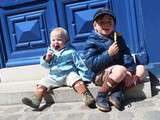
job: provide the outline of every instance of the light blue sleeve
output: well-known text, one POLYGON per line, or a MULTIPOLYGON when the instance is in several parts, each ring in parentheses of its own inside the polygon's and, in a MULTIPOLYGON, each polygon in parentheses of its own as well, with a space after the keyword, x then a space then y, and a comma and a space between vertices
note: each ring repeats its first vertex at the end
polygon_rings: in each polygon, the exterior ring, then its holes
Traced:
MULTIPOLYGON (((45 59, 45 55, 43 55, 42 57, 41 55, 40 61, 40 65, 45 68, 47 69, 51 69, 50 68, 52 65, 52 60, 48 63, 45 59)), ((54 51, 49 47, 47 51, 54 51)))
POLYGON ((45 58, 44 60, 45 56, 42 56, 40 59, 40 65, 45 68, 48 69, 50 69, 51 65, 51 61, 49 64, 46 60, 45 62, 45 58))
POLYGON ((83 81, 92 82, 93 78, 93 74, 86 66, 83 60, 77 52, 75 52, 72 54, 74 63, 78 72, 78 73, 82 79, 83 81))

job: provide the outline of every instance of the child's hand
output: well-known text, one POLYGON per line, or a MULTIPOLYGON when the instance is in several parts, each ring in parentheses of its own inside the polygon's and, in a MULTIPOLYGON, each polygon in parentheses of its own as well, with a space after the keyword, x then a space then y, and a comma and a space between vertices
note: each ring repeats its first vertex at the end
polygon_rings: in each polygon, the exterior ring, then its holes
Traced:
POLYGON ((117 43, 115 42, 109 47, 108 52, 109 56, 113 56, 118 53, 119 49, 117 43))
POLYGON ((52 51, 48 51, 45 58, 46 61, 50 61, 51 60, 53 56, 53 52, 52 51))

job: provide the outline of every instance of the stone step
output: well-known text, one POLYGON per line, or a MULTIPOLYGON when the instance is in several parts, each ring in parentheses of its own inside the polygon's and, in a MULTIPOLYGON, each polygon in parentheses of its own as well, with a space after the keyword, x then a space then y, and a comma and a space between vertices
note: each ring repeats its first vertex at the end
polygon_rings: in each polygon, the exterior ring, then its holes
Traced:
MULTIPOLYGON (((32 96, 35 89, 35 87, 36 81, 47 75, 48 71, 40 66, 41 65, 28 65, 30 66, 25 66, 0 69, 0 78, 1 82, 0 83, 0 105, 5 104, 17 104, 21 103, 21 98, 24 97, 28 96, 32 96)), ((127 91, 126 93, 126 97, 127 99, 138 98, 146 98, 151 97, 151 88, 150 79, 147 72, 146 71, 146 76, 143 84, 141 84, 134 88, 127 91)), ((82 100, 80 96, 71 88, 67 87, 64 87, 54 90, 54 95, 52 95, 52 99, 53 98, 55 102, 78 102, 82 100)), ((88 86, 95 98, 98 88, 98 87, 92 84, 88 86)))
POLYGON ((34 65, 22 66, 16 67, 6 68, 0 69, 0 81, 1 83, 8 82, 6 83, 11 82, 20 82, 29 81, 38 80, 47 75, 48 72, 49 71, 38 64, 34 65))
MULTIPOLYGON (((35 82, 37 81, 25 81, 23 82, 10 82, 6 83, 6 82, 0 84, 0 105, 18 104, 21 103, 21 99, 24 97, 31 97, 33 94, 35 87, 35 82)), ((63 87, 54 90, 54 94, 50 96, 47 97, 48 101, 53 100, 57 103, 70 102, 78 102, 82 101, 82 100, 81 96, 76 93, 72 88, 67 87, 63 87)), ((127 99, 134 99, 136 98, 143 99, 151 97, 151 87, 149 79, 146 76, 145 82, 141 84, 130 90, 126 91, 126 95, 125 93, 127 99)), ((98 87, 93 84, 90 84, 88 87, 95 97, 98 90, 98 87)))

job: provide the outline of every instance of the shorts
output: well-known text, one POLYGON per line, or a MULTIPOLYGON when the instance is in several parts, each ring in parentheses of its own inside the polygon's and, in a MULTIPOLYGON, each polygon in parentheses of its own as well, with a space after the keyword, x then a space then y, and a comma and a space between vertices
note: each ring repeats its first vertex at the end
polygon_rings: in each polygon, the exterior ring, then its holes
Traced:
POLYGON ((48 76, 43 78, 39 81, 38 81, 37 85, 41 85, 46 87, 47 88, 55 88, 64 86, 68 86, 72 87, 75 82, 79 80, 81 80, 81 78, 78 74, 74 72, 70 72, 66 77, 66 79, 62 81, 57 81, 53 79, 51 78, 53 77, 48 76))

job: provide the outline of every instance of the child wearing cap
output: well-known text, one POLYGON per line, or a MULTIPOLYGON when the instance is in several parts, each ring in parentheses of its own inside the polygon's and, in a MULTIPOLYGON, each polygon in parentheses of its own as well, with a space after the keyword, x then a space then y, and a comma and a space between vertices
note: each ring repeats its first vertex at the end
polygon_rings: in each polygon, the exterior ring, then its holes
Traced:
POLYGON ((48 49, 47 53, 43 56, 41 58, 40 64, 44 67, 48 69, 49 69, 49 74, 38 82, 36 88, 35 93, 32 98, 23 97, 22 102, 25 104, 35 109, 33 110, 38 110, 43 97, 48 93, 48 89, 53 88, 61 87, 65 85, 72 87, 76 92, 83 96, 83 100, 85 104, 86 105, 90 107, 91 106, 95 103, 95 101, 92 95, 85 85, 85 82, 91 82, 91 80, 88 74, 88 70, 84 63, 77 53, 72 49, 69 46, 67 31, 64 29, 60 27, 53 29, 50 34, 50 38, 51 42, 50 46, 48 49))
POLYGON ((113 11, 106 9, 108 8, 103 8, 98 10, 95 14, 93 18, 93 25, 94 31, 92 31, 88 38, 84 47, 84 53, 83 58, 87 66, 87 67, 91 69, 95 76, 95 84, 100 86, 96 99, 96 105, 99 110, 104 111, 106 112, 111 110, 110 103, 120 110, 124 107, 122 104, 124 100, 124 88, 127 89, 132 87, 136 85, 142 81, 144 77, 145 69, 143 65, 136 65, 128 47, 127 46, 121 34, 114 31, 114 30, 116 23, 116 18, 112 12, 113 11))

